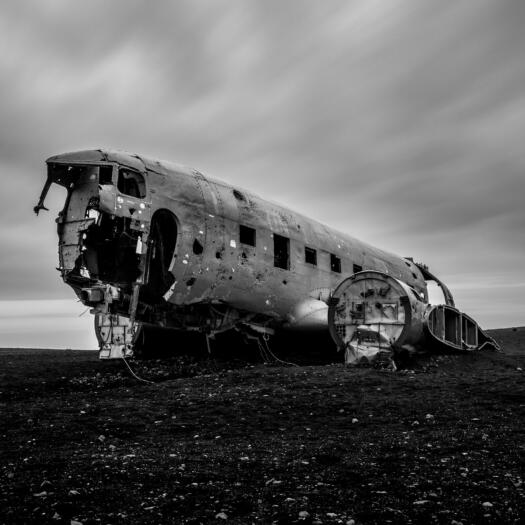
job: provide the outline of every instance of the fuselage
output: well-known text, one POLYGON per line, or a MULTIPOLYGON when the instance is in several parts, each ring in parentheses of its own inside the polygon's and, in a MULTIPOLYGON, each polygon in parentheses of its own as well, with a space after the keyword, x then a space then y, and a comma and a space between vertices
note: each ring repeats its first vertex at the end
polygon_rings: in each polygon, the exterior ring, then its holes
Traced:
POLYGON ((319 324, 327 313, 319 310, 312 316, 316 302, 325 305, 335 287, 344 277, 362 270, 378 270, 409 284, 426 302, 427 292, 425 279, 419 268, 410 260, 381 250, 245 190, 208 177, 193 169, 136 155, 108 150, 88 150, 54 156, 48 159, 48 185, 53 182, 66 186, 68 194, 64 208, 58 218, 60 268, 64 279, 87 305, 96 303, 95 297, 81 293, 99 283, 107 284, 115 289, 114 310, 123 316, 132 306, 133 289, 143 287, 135 319, 152 323, 170 316, 183 315, 184 309, 196 305, 225 305, 236 311, 260 316, 261 322, 285 326, 308 324, 309 314, 313 324, 319 324), (151 313, 156 308, 163 314, 156 317, 151 313))

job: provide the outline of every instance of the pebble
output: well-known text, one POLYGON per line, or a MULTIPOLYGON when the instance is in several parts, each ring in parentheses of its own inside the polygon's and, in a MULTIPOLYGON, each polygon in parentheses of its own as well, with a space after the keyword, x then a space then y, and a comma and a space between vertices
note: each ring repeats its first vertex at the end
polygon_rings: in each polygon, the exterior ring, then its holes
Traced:
POLYGON ((215 518, 218 519, 227 520, 228 518, 227 514, 224 512, 220 512, 216 514, 215 518))
POLYGON ((302 510, 304 511, 300 511, 298 515, 300 519, 307 519, 310 515, 308 511, 302 510))
POLYGON ((359 420, 356 418, 352 418, 351 422, 353 423, 351 424, 355 424, 358 423, 359 420))
POLYGON ((483 502, 482 505, 484 508, 489 508, 493 507, 493 504, 490 502, 483 502))

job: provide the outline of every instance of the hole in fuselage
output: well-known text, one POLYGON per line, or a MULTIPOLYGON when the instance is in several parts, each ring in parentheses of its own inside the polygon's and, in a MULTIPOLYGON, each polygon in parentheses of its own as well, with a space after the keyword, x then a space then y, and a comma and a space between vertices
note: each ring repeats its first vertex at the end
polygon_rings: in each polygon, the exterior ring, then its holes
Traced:
POLYGON ((195 239, 193 245, 193 253, 197 255, 203 254, 202 253, 204 248, 203 247, 199 240, 195 239))

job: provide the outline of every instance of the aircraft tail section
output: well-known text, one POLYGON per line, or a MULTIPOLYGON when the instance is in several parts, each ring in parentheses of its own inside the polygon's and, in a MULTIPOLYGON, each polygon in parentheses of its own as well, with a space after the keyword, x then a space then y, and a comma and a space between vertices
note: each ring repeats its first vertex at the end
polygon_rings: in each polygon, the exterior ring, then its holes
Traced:
POLYGON ((425 351, 452 352, 474 351, 484 348, 500 349, 497 343, 483 332, 477 323, 470 317, 449 304, 445 305, 430 305, 412 288, 405 283, 385 273, 374 271, 364 271, 355 274, 342 281, 335 290, 329 304, 328 317, 329 330, 338 347, 345 350, 345 362, 351 364, 378 359, 385 355, 395 359, 399 355, 425 351))

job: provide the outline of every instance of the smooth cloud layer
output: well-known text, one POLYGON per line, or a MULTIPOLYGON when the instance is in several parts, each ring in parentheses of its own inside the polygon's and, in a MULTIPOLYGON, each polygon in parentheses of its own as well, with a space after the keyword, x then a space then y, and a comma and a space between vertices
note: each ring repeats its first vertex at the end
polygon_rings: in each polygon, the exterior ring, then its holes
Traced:
MULTIPOLYGON (((53 212, 35 219, 31 211, 44 181, 44 158, 53 154, 76 149, 104 146, 125 149, 194 166, 217 177, 245 187, 390 251, 423 260, 450 285, 460 306, 487 327, 525 324, 523 295, 525 154, 522 142, 525 135, 525 64, 523 60, 525 4, 519 1, 440 2, 415 0, 381 1, 192 1, 172 3, 137 1, 54 2, 5 2, 0 9, 0 168, 4 184, 0 205, 2 215, 0 285, 3 300, 72 298, 72 293, 59 281, 53 218, 60 206, 59 189, 51 197, 53 212)), ((86 332, 91 330, 91 319, 85 319, 86 332)))

